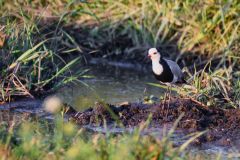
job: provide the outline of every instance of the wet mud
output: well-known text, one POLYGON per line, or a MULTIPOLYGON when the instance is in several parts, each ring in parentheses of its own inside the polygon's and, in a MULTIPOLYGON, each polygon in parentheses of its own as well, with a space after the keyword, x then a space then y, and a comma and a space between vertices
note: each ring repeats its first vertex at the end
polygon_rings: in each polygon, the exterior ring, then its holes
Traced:
MULTIPOLYGON (((124 128, 132 128, 146 122, 148 120, 150 120, 149 129, 162 129, 164 125, 171 126, 183 113, 183 115, 178 124, 176 130, 181 132, 181 136, 198 131, 207 131, 205 134, 195 140, 191 145, 201 146, 205 148, 212 146, 233 147, 240 150, 240 109, 221 109, 220 106, 216 107, 205 107, 197 103, 190 99, 184 98, 172 98, 170 102, 163 102, 154 104, 132 103, 124 103, 117 106, 98 102, 92 107, 81 112, 78 112, 71 107, 66 107, 65 112, 66 120, 69 119, 80 126, 103 129, 104 124, 111 126, 124 126, 124 128)), ((34 117, 37 117, 41 119, 46 119, 50 120, 55 117, 50 114, 45 112, 42 107, 42 101, 32 100, 33 101, 26 100, 28 101, 14 102, 0 105, 0 121, 7 121, 11 122, 15 118, 20 124, 23 119, 34 117)))
POLYGON ((104 123, 111 124, 120 124, 126 127, 132 127, 137 126, 142 123, 148 120, 151 115, 149 126, 154 127, 160 127, 165 124, 174 123, 178 119, 181 114, 184 114, 178 124, 177 129, 184 129, 189 133, 208 130, 204 135, 195 140, 193 144, 200 145, 205 143, 206 144, 210 142, 222 146, 234 146, 240 149, 240 109, 222 109, 219 107, 211 107, 207 108, 189 99, 177 98, 173 98, 170 103, 164 102, 157 104, 145 104, 139 103, 123 104, 119 106, 110 105, 102 103, 96 103, 95 106, 84 111, 75 113, 74 111, 68 112, 71 116, 71 120, 80 125, 104 126, 104 123))

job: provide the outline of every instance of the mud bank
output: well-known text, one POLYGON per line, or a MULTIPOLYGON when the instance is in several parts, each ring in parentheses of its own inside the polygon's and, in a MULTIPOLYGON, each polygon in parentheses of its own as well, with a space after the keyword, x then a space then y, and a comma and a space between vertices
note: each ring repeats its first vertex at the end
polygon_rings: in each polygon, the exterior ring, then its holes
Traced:
MULTIPOLYGON (((163 102, 156 104, 127 103, 117 106, 100 103, 96 103, 94 107, 89 108, 82 112, 77 112, 71 107, 65 112, 66 120, 69 119, 80 126, 87 126, 101 128, 106 123, 111 126, 120 124, 128 128, 132 128, 146 121, 151 114, 151 120, 148 128, 163 128, 163 126, 170 126, 178 119, 180 115, 184 113, 183 118, 178 122, 177 130, 180 130, 187 134, 189 133, 208 130, 204 135, 194 141, 192 144, 199 146, 208 146, 209 145, 214 146, 233 147, 240 150, 240 109, 220 109, 220 107, 213 107, 205 108, 190 99, 175 98, 168 104, 167 102, 163 102)), ((42 105, 42 101, 34 100, 28 101, 14 102, 0 105, 0 121, 11 121, 17 117, 20 124, 24 116, 26 118, 36 117, 50 120, 55 117, 50 114, 43 111, 42 105)))
POLYGON ((71 111, 71 119, 75 122, 80 125, 96 125, 101 126, 104 124, 104 120, 108 124, 120 123, 127 127, 131 127, 136 126, 145 121, 149 118, 149 115, 152 115, 150 126, 153 127, 159 127, 165 124, 174 123, 181 114, 184 113, 183 117, 178 124, 178 129, 183 129, 190 133, 200 131, 208 130, 208 132, 199 138, 195 140, 194 144, 201 144, 205 143, 212 142, 216 143, 216 145, 231 146, 240 147, 240 109, 227 109, 225 110, 218 107, 203 108, 202 106, 189 99, 174 98, 169 104, 165 102, 157 104, 143 104, 139 103, 125 104, 119 106, 107 105, 98 103, 92 108, 90 108, 82 112, 75 113, 71 111))

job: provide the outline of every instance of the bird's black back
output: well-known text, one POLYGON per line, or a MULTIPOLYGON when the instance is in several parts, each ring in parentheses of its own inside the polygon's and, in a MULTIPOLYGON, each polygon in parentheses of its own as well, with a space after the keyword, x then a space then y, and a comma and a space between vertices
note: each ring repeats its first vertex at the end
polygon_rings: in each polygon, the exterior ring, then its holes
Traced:
POLYGON ((168 82, 169 82, 169 83, 173 81, 174 76, 169 66, 166 61, 167 60, 165 60, 162 58, 160 58, 160 62, 159 62, 163 67, 163 72, 159 75, 158 75, 153 72, 154 75, 156 79, 160 81, 165 83, 168 82))

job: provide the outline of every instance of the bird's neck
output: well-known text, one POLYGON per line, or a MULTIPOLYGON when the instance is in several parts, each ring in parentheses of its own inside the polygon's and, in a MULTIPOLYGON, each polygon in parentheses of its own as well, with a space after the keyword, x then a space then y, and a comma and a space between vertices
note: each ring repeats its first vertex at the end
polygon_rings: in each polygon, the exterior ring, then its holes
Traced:
POLYGON ((153 72, 157 75, 160 75, 163 71, 163 67, 160 63, 159 60, 156 60, 152 61, 152 68, 153 72))

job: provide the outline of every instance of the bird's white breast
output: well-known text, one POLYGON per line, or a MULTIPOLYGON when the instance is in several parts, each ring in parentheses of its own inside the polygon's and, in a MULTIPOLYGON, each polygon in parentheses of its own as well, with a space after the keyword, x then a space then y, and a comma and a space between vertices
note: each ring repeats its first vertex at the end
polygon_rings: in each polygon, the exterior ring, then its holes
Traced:
POLYGON ((163 67, 158 61, 156 62, 153 61, 152 64, 152 69, 155 74, 160 75, 163 71, 163 67))

